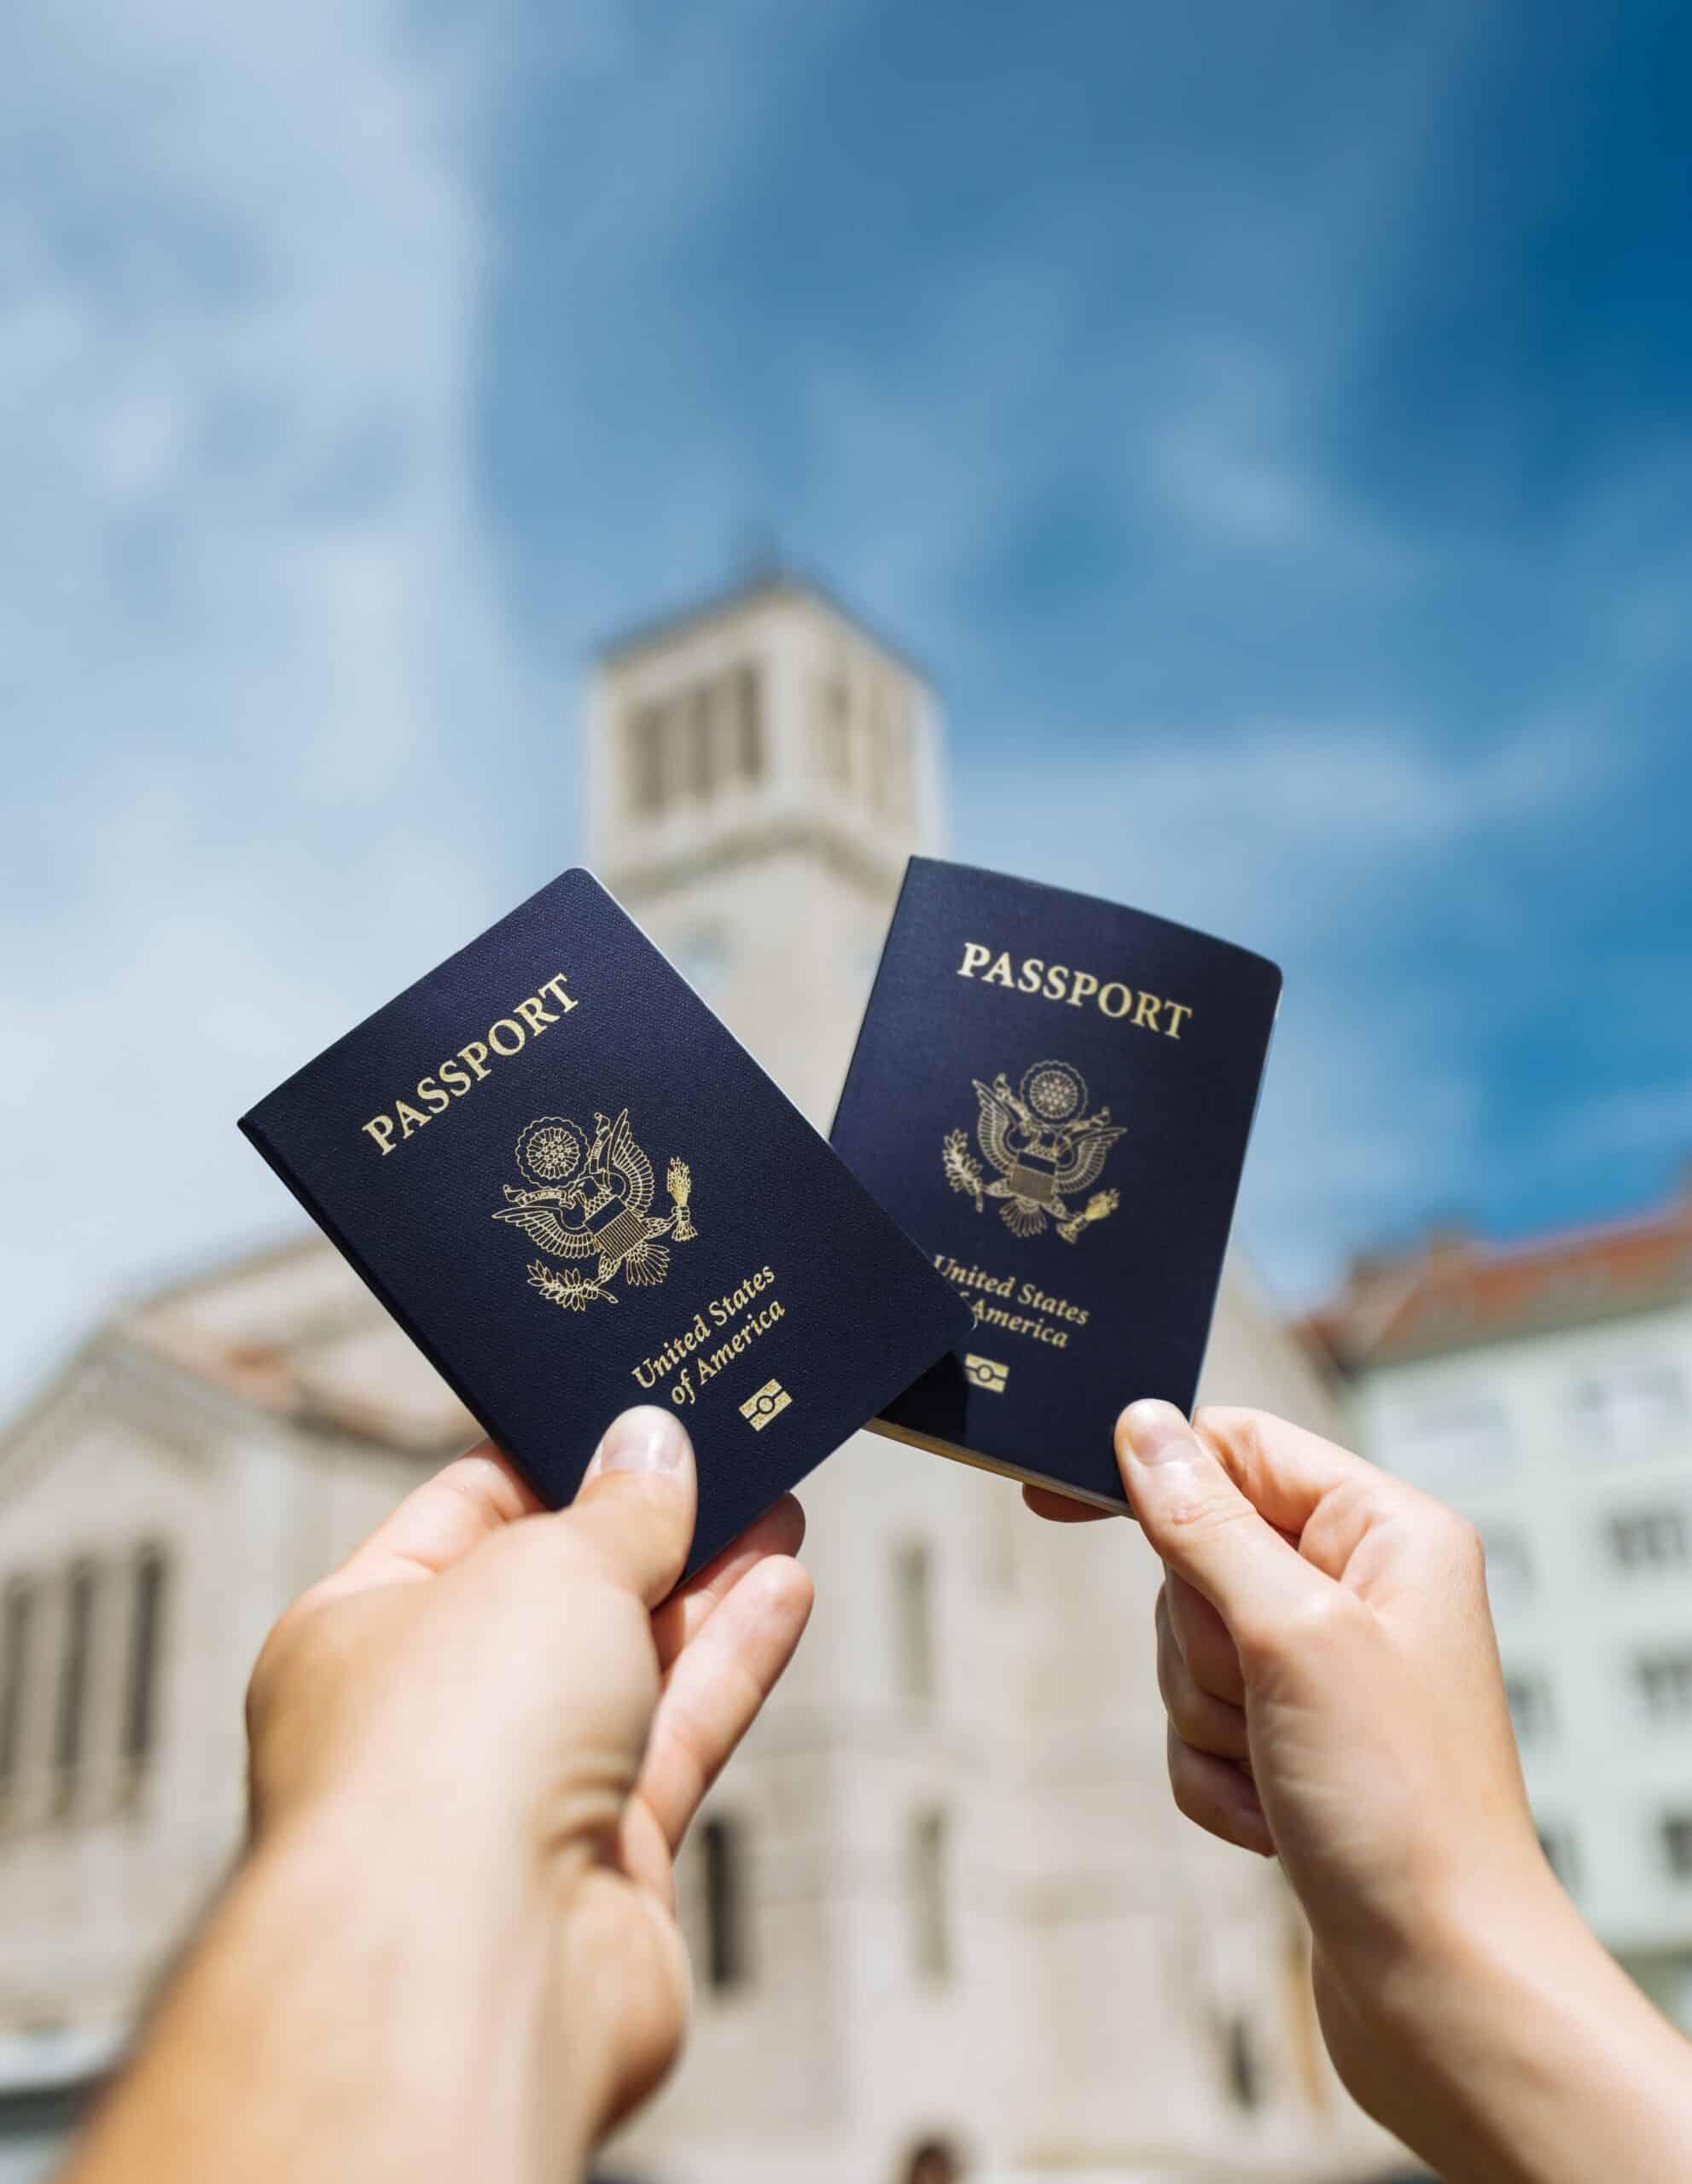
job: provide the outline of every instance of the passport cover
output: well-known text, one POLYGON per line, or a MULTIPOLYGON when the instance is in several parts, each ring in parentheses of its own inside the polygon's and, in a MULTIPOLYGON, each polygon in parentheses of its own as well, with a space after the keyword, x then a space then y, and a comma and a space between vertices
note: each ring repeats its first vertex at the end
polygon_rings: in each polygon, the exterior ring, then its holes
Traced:
POLYGON ((689 1573, 701 1566, 953 1345, 968 1318, 953 1293, 810 1125, 589 872, 566 873, 329 1048, 244 1116, 239 1126, 485 1428, 550 1505, 567 1502, 611 1418, 635 1402, 673 1405, 691 1433, 699 1466, 699 1513, 689 1573))
POLYGON ((836 1149, 970 1306, 974 1325, 956 1350, 884 1409, 878 1431, 1120 1511, 1126 1508, 1113 1453, 1113 1425, 1126 1402, 1156 1396, 1192 1409, 1282 979, 1276 966, 1240 948, 1132 909, 965 866, 915 857, 909 866, 831 1133, 836 1149))

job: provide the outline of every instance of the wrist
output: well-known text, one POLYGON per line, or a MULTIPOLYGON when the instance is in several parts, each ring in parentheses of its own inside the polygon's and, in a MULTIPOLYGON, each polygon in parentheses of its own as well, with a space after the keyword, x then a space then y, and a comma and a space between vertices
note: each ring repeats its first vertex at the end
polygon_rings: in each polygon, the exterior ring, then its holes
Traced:
POLYGON ((1628 2182, 1674 2172, 1664 2147, 1683 2145, 1692 2118, 1685 2046, 1605 1951, 1546 1867, 1527 1858, 1427 1902, 1418 1933, 1370 1972, 1356 1966, 1341 1980, 1346 2011, 1376 2059, 1358 2091, 1369 2107, 1452 2184, 1582 2184, 1599 2172, 1628 2182))
POLYGON ((1535 1849, 1486 1864, 1477 1858, 1446 1886, 1429 1888, 1416 1907, 1413 1920, 1401 1937, 1397 1958, 1382 1983, 1382 1995, 1408 2028, 1423 2015, 1425 1995, 1481 1990, 1526 1973, 1537 1964, 1599 1948, 1568 1897, 1535 1849))
POLYGON ((1531 1850, 1489 1865, 1478 1859, 1458 1873, 1407 1887, 1387 1917, 1338 1943, 1318 1932, 1317 1944, 1329 1979, 1344 1995, 1348 2015, 1384 2053, 1398 2057, 1408 2070, 1434 2077, 1462 2069, 1471 2053, 1467 2017, 1488 2015, 1513 1985, 1531 1984, 1599 1947, 1542 1860, 1531 1850))
MULTIPOLYGON (((399 1817, 378 1800, 346 1794, 282 1815, 258 1833, 225 1901, 232 2012, 257 1992, 265 2039, 280 1987, 285 2030, 334 2026, 332 2104, 366 2108, 385 2149, 398 2118, 410 2146, 408 2173, 421 2178, 473 2174, 515 2184, 582 2173, 596 2127, 596 2091, 603 2075, 592 2013, 573 2009, 559 1944, 575 1886, 469 1809, 399 1817)), ((302 2065, 290 2057, 273 2072, 276 2083, 299 2082, 302 2065)))
POLYGON ((583 2172, 596 2117, 578 2087, 592 2082, 593 2057, 557 2053, 556 1925, 526 1885, 503 1885, 491 1861, 452 1859, 440 1837, 387 1838, 352 1807, 339 1804, 267 1825, 234 1873, 181 1977, 166 1993, 137 2059, 99 2109, 72 2174, 80 2180, 168 2173, 181 2184, 218 2184, 230 2174, 277 2178, 315 2173, 330 2146, 337 2174, 445 2181, 473 2175, 497 2184, 547 2184, 583 2172))

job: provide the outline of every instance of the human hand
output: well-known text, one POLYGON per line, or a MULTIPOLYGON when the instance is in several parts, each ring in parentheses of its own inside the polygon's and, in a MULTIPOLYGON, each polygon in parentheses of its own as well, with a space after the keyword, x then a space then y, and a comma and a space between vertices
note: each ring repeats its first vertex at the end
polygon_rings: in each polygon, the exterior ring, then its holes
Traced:
MULTIPOLYGON (((1658 2176, 1666 2145, 1683 2147, 1689 2074, 1685 2050, 1601 1951, 1555 1882, 1539 1850, 1517 1758, 1485 1587, 1482 1547, 1472 1526, 1439 1502, 1313 1434, 1257 1411, 1207 1409, 1191 1425, 1169 1403, 1139 1402, 1119 1420, 1115 1449, 1129 1501, 1166 1570, 1156 1606, 1157 1672, 1169 1719, 1168 1766, 1177 1804, 1200 1826, 1225 1840, 1279 1858, 1311 1922, 1315 1993, 1324 2037, 1344 2081, 1363 2105, 1451 2179, 1658 2176)), ((1029 1489, 1031 1505, 1073 1521, 1079 1509, 1029 1489)))
POLYGON ((1483 1550, 1474 1528, 1445 1506, 1311 1432, 1252 1410, 1204 1409, 1192 1426, 1168 1403, 1140 1403, 1123 1414, 1116 1442, 1125 1488, 1148 1539, 1166 1565, 1155 1609, 1159 1686, 1169 1716, 1168 1761, 1177 1805, 1212 1834, 1280 1859, 1311 1921, 1321 1978, 1377 1972, 1385 1959, 1502 1894, 1536 1891, 1548 1879, 1520 1774, 1485 1589, 1483 1550))
MULTIPOLYGON (((673 1598, 694 1527, 696 1486, 690 1443, 672 1414, 642 1407, 613 1422, 572 1507, 548 1515, 500 1455, 486 1443, 416 1490, 343 1565, 287 1611, 264 1647, 247 1695, 254 1851, 303 1837, 373 1871, 398 1867, 419 1920, 473 1928, 463 1976, 481 1977, 487 1934, 543 1954, 499 1976, 536 2003, 495 2068, 510 2075, 533 2063, 544 2083, 537 2111, 510 2126, 542 2158, 535 2174, 562 2175, 578 2140, 590 2143, 663 2076, 680 2043, 689 1989, 685 1955, 672 1916, 672 1862, 704 1793, 753 1721, 794 1651, 810 1612, 811 1580, 795 1560, 804 1517, 788 1496, 673 1598)), ((456 1943, 444 1930, 433 1952, 450 1965, 456 1943)))

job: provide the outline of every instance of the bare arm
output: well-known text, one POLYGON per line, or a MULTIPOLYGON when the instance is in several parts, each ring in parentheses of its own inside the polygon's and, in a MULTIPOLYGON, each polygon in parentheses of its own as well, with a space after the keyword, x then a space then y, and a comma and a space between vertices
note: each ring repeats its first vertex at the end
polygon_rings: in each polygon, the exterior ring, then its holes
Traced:
POLYGON ((668 1413, 637 1409, 616 1422, 571 1511, 548 1516, 491 1449, 462 1460, 412 1496, 342 1568, 289 1610, 265 1644, 248 1696, 253 1822, 250 1850, 71 2164, 66 2184, 297 2184, 297 2179, 548 2184, 581 2172, 592 2144, 669 2068, 683 2030, 689 1975, 671 1910, 671 1861, 698 1803, 793 1653, 810 1607, 809 1580, 791 1557, 803 1531, 797 1504, 786 1502, 656 1614, 684 1560, 695 1507, 691 1449, 668 1413))
POLYGON ((1280 1859, 1311 1920, 1320 2022, 1339 2071, 1361 2104, 1455 2184, 1654 2184, 1692 2173, 1692 2048, 1611 1961, 1558 1885, 1539 1850, 1520 1772, 1474 1529, 1441 1504, 1312 1434, 1249 1410, 1201 1411, 1194 1429, 1169 1404, 1137 1403, 1119 1420, 1116 1446, 1127 1494, 1166 1572, 1157 1609, 1160 1682, 1168 1712, 1170 1779, 1182 1811, 1222 1838, 1280 1859))

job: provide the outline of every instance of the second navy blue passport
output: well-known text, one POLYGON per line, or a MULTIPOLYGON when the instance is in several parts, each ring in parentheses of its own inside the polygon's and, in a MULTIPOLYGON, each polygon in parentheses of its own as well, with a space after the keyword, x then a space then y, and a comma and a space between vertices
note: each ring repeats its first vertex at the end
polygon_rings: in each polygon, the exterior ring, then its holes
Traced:
POLYGON ((918 857, 910 862, 831 1134, 837 1150, 971 1307, 974 1325, 954 1353, 889 1405, 878 1424, 894 1436, 1119 1510, 1126 1507, 1113 1454, 1113 1426, 1124 1403, 1153 1396, 1192 1409, 1280 988, 1276 966, 1240 948, 1129 908, 978 869, 918 857))
POLYGON ((701 1502, 689 1571, 697 1569, 952 1345, 968 1317, 954 1294, 780 1091, 588 872, 567 873, 306 1066, 241 1120, 241 1128, 477 1418, 549 1503, 568 1502, 603 1431, 618 1411, 641 1401, 673 1408, 694 1438, 701 1502))

